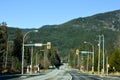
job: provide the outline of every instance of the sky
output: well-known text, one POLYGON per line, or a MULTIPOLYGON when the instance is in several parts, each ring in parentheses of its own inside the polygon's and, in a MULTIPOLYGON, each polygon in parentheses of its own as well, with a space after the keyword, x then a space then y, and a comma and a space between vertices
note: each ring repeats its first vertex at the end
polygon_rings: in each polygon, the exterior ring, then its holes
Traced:
POLYGON ((0 23, 4 21, 5 22, 7 23, 9 27, 13 27, 24 28, 39 28, 43 26, 44 25, 58 25, 66 22, 76 18, 83 17, 91 16, 96 14, 101 13, 117 10, 120 10, 120 0, 0 0, 0 23))

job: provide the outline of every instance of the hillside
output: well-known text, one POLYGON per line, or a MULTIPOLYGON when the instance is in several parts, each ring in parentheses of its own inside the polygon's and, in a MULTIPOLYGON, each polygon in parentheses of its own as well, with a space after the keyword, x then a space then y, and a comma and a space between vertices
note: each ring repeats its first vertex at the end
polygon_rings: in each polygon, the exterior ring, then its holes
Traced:
MULTIPOLYGON (((98 40, 98 37, 96 36, 104 34, 105 38, 105 50, 109 52, 110 53, 116 48, 118 48, 118 46, 115 46, 120 44, 119 40, 120 32, 120 10, 115 10, 117 11, 114 11, 98 14, 92 16, 81 18, 74 19, 62 24, 58 25, 47 25, 40 28, 39 27, 39 32, 35 35, 31 35, 30 40, 34 41, 35 42, 47 43, 45 42, 50 41, 54 47, 58 49, 59 54, 63 56, 67 56, 69 53, 77 48, 81 49, 79 50, 84 50, 85 46, 84 41, 86 41, 90 42, 95 45, 95 49, 97 50, 98 46, 97 47, 98 42, 95 40, 98 40)), ((11 36, 13 36, 14 32, 15 32, 13 28, 9 28, 10 37, 11 36)), ((28 30, 22 30, 25 31, 30 31, 28 30)))

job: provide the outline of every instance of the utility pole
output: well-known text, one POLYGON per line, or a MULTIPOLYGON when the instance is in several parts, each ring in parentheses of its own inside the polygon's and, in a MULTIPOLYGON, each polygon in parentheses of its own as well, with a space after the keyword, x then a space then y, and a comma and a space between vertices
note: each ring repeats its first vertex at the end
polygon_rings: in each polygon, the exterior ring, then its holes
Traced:
POLYGON ((45 63, 46 55, 44 50, 44 70, 45 72, 45 67, 46 67, 45 63))
POLYGON ((37 58, 38 54, 36 51, 36 66, 38 62, 38 56, 37 58))
POLYGON ((108 77, 108 70, 109 66, 108 61, 108 56, 107 54, 106 61, 106 66, 107 70, 106 68, 107 75, 108 77))
POLYGON ((98 48, 99 46, 98 58, 98 75, 100 71, 100 50, 101 40, 101 36, 99 34, 99 41, 98 48))
POLYGON ((104 74, 105 66, 105 55, 104 51, 105 53, 104 46, 104 35, 99 35, 99 41, 98 46, 99 46, 98 59, 98 75, 100 71, 100 52, 101 48, 100 50, 101 46, 101 37, 102 39, 102 46, 103 54, 102 57, 103 55, 102 60, 103 58, 102 67, 103 65, 102 70, 103 74, 104 74))
POLYGON ((79 61, 80 63, 79 58, 79 49, 76 49, 76 54, 78 57, 78 68, 79 66, 79 61))
POLYGON ((105 59, 104 48, 104 35, 102 35, 103 39, 103 73, 104 75, 104 68, 105 70, 104 64, 105 60, 104 59, 105 59))
POLYGON ((33 46, 31 46, 31 70, 30 74, 32 74, 32 68, 33 64, 32 66, 33 61, 32 63, 33 59, 33 46))
POLYGON ((94 75, 94 45, 93 47, 93 54, 92 65, 92 72, 94 75))
POLYGON ((8 53, 8 38, 7 41, 7 48, 6 53, 5 64, 5 68, 7 68, 7 67, 8 55, 9 51, 8 53))
POLYGON ((90 53, 88 51, 87 60, 87 71, 89 71, 89 55, 90 53))

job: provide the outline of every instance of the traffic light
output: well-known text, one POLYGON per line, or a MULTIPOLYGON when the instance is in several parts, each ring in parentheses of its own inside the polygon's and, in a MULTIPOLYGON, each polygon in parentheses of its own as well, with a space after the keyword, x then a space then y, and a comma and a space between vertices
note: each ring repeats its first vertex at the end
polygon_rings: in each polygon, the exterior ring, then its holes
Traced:
POLYGON ((47 42, 47 49, 51 49, 51 42, 47 42))
POLYGON ((76 49, 76 53, 78 56, 79 52, 79 49, 76 49))

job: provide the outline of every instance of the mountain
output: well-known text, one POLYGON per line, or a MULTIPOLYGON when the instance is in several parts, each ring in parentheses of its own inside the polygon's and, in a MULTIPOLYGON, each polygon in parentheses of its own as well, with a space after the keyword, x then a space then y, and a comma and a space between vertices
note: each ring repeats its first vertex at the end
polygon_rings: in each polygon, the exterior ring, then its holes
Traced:
MULTIPOLYGON (((57 48, 60 55, 65 56, 66 56, 73 51, 78 48, 81 50, 84 50, 86 48, 86 44, 85 46, 84 41, 86 41, 92 43, 95 47, 96 52, 97 54, 98 42, 98 35, 104 35, 105 37, 105 49, 106 51, 111 53, 114 49, 118 48, 120 46, 115 46, 120 44, 120 42, 118 42, 120 38, 120 10, 115 10, 117 11, 113 11, 104 13, 97 14, 92 16, 84 17, 82 19, 82 17, 68 21, 68 22, 58 25, 46 25, 38 29, 40 31, 34 35, 29 36, 32 38, 30 40, 34 41, 36 43, 40 42, 41 43, 45 43, 50 41, 51 42, 53 47, 57 48)), ((11 28, 9 28, 9 32, 12 37, 15 29, 11 28)), ((25 32, 30 30, 24 30, 23 30, 25 32)), ((33 29, 29 29, 31 30, 33 29)))
POLYGON ((78 18, 70 21, 64 24, 64 25, 76 27, 79 27, 92 29, 105 28, 114 30, 119 31, 120 29, 120 25, 119 27, 120 23, 120 10, 116 10, 118 11, 114 11, 105 13, 98 14, 88 17, 82 18, 78 18))

